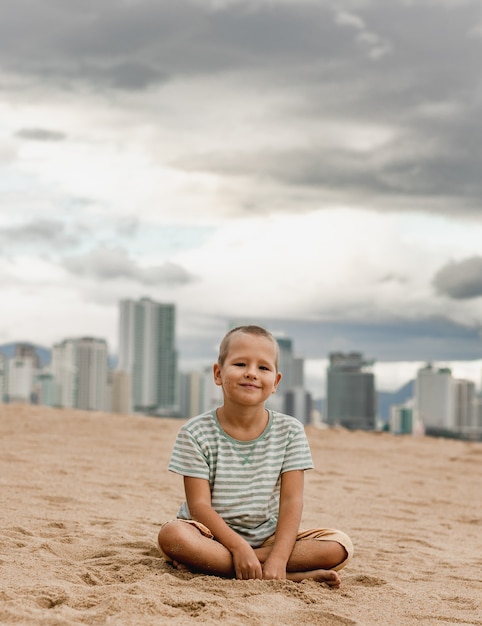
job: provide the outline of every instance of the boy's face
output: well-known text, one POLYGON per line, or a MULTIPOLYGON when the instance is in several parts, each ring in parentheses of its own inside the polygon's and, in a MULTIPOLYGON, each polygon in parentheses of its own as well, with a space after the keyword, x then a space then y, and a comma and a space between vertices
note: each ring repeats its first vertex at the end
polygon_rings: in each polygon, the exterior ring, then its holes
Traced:
POLYGON ((262 336, 239 332, 233 335, 230 339, 228 352, 222 368, 218 364, 214 364, 214 378, 216 384, 222 386, 225 400, 247 406, 253 406, 264 403, 275 391, 281 379, 281 373, 276 371, 276 347, 270 339, 262 336))

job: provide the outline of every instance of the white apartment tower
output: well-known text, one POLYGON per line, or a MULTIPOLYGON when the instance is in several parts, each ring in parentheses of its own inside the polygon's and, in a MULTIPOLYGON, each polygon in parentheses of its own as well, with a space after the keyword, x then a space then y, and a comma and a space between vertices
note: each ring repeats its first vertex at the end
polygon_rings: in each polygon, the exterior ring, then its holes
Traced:
POLYGON ((105 340, 88 337, 67 339, 60 343, 53 346, 52 355, 52 371, 55 383, 55 404, 67 408, 77 408, 87 410, 108 410, 108 348, 105 340))
POLYGON ((431 364, 417 371, 417 376, 415 384, 415 416, 418 421, 422 422, 426 429, 456 430, 455 426, 454 411, 454 390, 452 374, 450 370, 446 368, 435 369, 431 364))
POLYGON ((0 352, 0 404, 4 401, 6 392, 6 388, 7 366, 7 360, 5 356, 0 352))
POLYGON ((51 367, 54 380, 54 405, 67 408, 75 408, 77 400, 77 375, 76 352, 76 346, 74 340, 66 340, 53 346, 52 351, 51 367))
POLYGON ((177 354, 175 348, 175 305, 159 303, 147 298, 136 301, 127 299, 120 302, 119 347, 118 369, 130 373, 132 380, 132 403, 135 411, 146 412, 155 412, 159 410, 174 409, 177 403, 177 354))
POLYGON ((77 408, 88 410, 106 410, 109 408, 107 395, 108 387, 108 350, 106 340, 87 337, 77 340, 78 393, 77 400, 77 408))
POLYGON ((454 405, 454 422, 455 430, 462 433, 468 433, 472 431, 476 424, 476 396, 475 383, 471 381, 460 379, 453 379, 455 400, 454 405))
POLYGON ((6 381, 6 394, 9 402, 13 402, 30 403, 33 390, 33 385, 35 370, 33 358, 30 356, 24 356, 22 357, 13 357, 8 362, 6 381))

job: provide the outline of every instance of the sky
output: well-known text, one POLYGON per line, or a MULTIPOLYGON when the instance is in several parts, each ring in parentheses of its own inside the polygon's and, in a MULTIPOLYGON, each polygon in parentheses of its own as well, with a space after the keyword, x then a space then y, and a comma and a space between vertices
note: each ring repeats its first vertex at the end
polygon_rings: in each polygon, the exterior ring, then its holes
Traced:
POLYGON ((0 36, 0 343, 31 341, 47 347, 70 336, 104 337, 115 355, 118 343, 118 304, 121 299, 146 297, 176 304, 179 363, 187 368, 215 358, 217 345, 231 320, 255 321, 292 338, 296 353, 307 359, 308 375, 316 377, 332 351, 359 351, 377 363, 377 371, 386 386, 397 387, 421 362, 456 363, 480 381, 482 346, 482 7, 479 0, 69 0, 3 0, 0 36))

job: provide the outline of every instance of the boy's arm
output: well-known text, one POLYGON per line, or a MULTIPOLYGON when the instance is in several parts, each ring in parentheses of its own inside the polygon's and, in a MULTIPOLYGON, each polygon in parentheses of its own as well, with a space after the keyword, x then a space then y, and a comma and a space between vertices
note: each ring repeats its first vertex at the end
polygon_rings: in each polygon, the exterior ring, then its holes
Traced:
POLYGON ((218 513, 212 508, 209 482, 204 479, 184 476, 184 485, 187 504, 192 518, 202 523, 210 529, 217 541, 224 545, 233 557, 233 567, 237 579, 244 579, 263 578, 261 565, 253 549, 246 541, 230 528, 218 513))
POLYGON ((279 515, 273 547, 263 566, 263 578, 267 579, 280 578, 286 578, 286 567, 294 546, 299 529, 302 514, 303 504, 304 470, 283 472, 281 480, 279 515))

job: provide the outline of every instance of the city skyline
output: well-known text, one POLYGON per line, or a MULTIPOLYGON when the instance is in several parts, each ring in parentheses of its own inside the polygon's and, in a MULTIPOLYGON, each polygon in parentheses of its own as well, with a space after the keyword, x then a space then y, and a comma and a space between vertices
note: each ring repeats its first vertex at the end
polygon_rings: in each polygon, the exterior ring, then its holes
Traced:
POLYGON ((185 364, 211 359, 228 319, 250 317, 295 339, 296 349, 314 368, 333 351, 359 351, 380 363, 477 362, 482 355, 482 278, 481 89, 482 13, 477 0, 412 1, 296 0, 184 0, 68 3, 4 0, 0 30, 2 97, 0 104, 0 279, 1 283, 0 344, 30 339, 47 347, 75 334, 105 338, 112 352, 117 354, 116 308, 121 299, 147 297, 176 304, 178 348, 185 364))
MULTIPOLYGON (((377 391, 388 392, 397 391, 409 382, 415 379, 418 370, 431 363, 438 367, 449 368, 455 378, 465 379, 474 382, 478 391, 482 390, 482 359, 470 360, 434 360, 426 359, 417 361, 374 361, 372 368, 376 378, 377 391)), ((326 389, 326 375, 329 362, 329 354, 315 358, 306 358, 298 349, 296 337, 289 337, 293 342, 293 350, 295 357, 301 358, 304 362, 305 386, 315 398, 324 397, 326 389)), ((217 344, 213 344, 210 357, 206 354, 203 358, 192 360, 183 358, 182 351, 179 351, 179 372, 200 371, 215 362, 217 355, 217 344)), ((53 346, 47 346, 37 343, 33 340, 26 340, 7 344, 0 344, 0 353, 5 345, 25 344, 31 344, 46 350, 50 351, 53 346)), ((87 335, 80 333, 73 333, 70 338, 81 338, 87 335)), ((118 356, 109 350, 110 357, 116 360, 118 356)), ((366 352, 363 356, 370 357, 366 352)), ((105 339, 100 336, 96 339, 105 339)))

